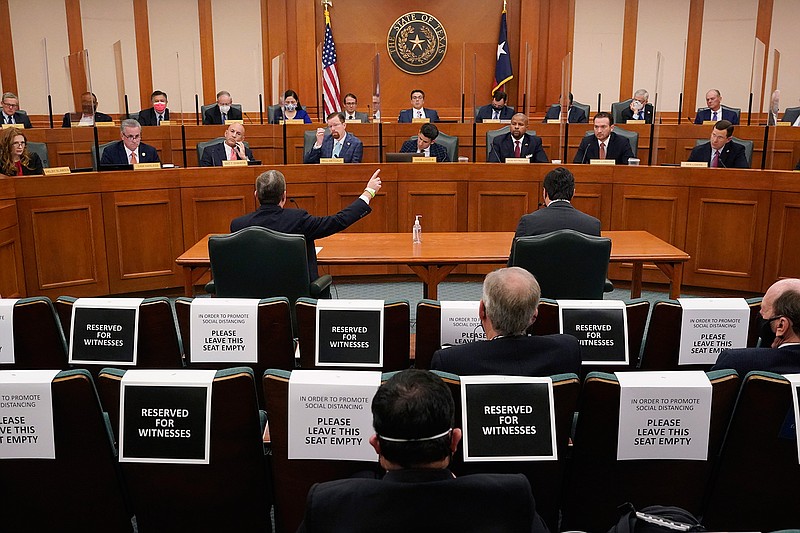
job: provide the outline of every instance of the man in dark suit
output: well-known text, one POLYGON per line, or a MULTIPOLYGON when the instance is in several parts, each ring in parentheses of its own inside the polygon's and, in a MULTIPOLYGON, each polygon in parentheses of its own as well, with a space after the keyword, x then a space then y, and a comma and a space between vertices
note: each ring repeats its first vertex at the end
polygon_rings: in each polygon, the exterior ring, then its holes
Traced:
POLYGON ((323 238, 343 230, 371 212, 370 202, 381 188, 380 169, 374 172, 362 194, 348 206, 334 215, 321 217, 313 216, 301 209, 284 208, 287 198, 285 177, 281 172, 274 170, 267 171, 258 176, 254 194, 260 206, 256 211, 232 220, 230 227, 231 233, 250 226, 259 226, 288 234, 301 234, 305 236, 310 280, 316 280, 318 276, 314 239, 323 238))
POLYGON ((755 370, 786 374, 800 373, 800 278, 786 278, 774 283, 763 296, 760 312, 761 318, 761 348, 751 348, 731 349, 721 352, 712 370, 725 369, 735 369, 742 379, 750 372, 755 370))
POLYGON ((623 110, 621 114, 623 122, 626 122, 632 120, 644 120, 646 124, 652 124, 653 120, 653 105, 648 103, 649 93, 643 89, 639 89, 634 94, 629 107, 623 110))
POLYGON ((479 108, 475 118, 475 122, 481 122, 487 120, 510 120, 514 114, 514 109, 506 105, 507 99, 507 94, 503 91, 498 90, 494 93, 492 102, 479 108))
POLYGON ((73 122, 82 126, 92 126, 96 123, 101 122, 113 122, 112 117, 104 113, 97 111, 98 101, 94 93, 86 92, 81 95, 81 113, 65 113, 62 122, 62 127, 71 127, 73 122))
POLYGON ((581 359, 577 338, 566 335, 526 336, 526 330, 536 319, 541 291, 538 283, 531 273, 519 267, 509 267, 493 271, 485 277, 483 288, 483 295, 479 305, 479 315, 487 340, 440 349, 433 356, 431 369, 444 371, 460 375, 500 375, 547 376, 563 373, 580 373, 581 359))
POLYGON ((454 427, 455 417, 454 401, 448 387, 433 373, 417 369, 407 369, 396 374, 379 388, 372 401, 374 435, 368 441, 378 454, 380 465, 386 472, 382 479, 360 477, 315 484, 309 491, 304 519, 297 533, 341 533, 441 531, 474 532, 496 531, 545 533, 547 529, 538 513, 528 480, 523 474, 476 474, 456 478, 448 467, 462 437, 461 429, 454 427))
POLYGON ((232 107, 232 98, 229 92, 224 90, 217 93, 217 104, 207 109, 203 115, 203 125, 218 124, 225 124, 226 120, 242 120, 242 113, 239 109, 232 107))
MULTIPOLYGON (((588 123, 588 118, 585 111, 582 109, 573 105, 573 94, 569 92, 568 123, 588 123)), ((549 120, 561 120, 561 104, 556 104, 549 107, 543 122, 547 122, 549 120)))
POLYGON ((107 165, 118 165, 144 163, 157 162, 161 162, 155 148, 151 146, 141 142, 141 126, 135 119, 124 119, 121 124, 121 140, 105 148, 102 154, 100 162, 100 166, 107 165))
POLYGON ((169 109, 166 107, 168 102, 166 93, 157 89, 151 95, 151 99, 152 107, 147 109, 141 110, 139 114, 139 123, 143 126, 159 126, 162 121, 169 121, 169 109))
POLYGON ((245 159, 249 161, 255 160, 253 153, 244 143, 245 135, 245 129, 243 125, 239 123, 234 123, 227 126, 224 133, 224 142, 213 144, 204 148, 199 164, 200 167, 223 166, 223 161, 228 160, 241 160, 245 159))
POLYGON ((534 135, 527 135, 528 117, 522 113, 518 113, 512 116, 509 133, 495 137, 492 143, 492 147, 487 162, 504 162, 508 158, 526 158, 531 162, 547 163, 549 160, 542 147, 542 142, 540 138, 534 135))
POLYGON ((17 95, 11 92, 7 92, 2 95, 2 124, 15 124, 23 126, 26 129, 30 129, 32 126, 28 116, 20 112, 19 111, 19 101, 17 95))
POLYGON ((790 122, 794 126, 800 126, 800 107, 796 107, 794 108, 790 108, 786 110, 781 120, 781 121, 786 122, 790 122))
POLYGON ((710 167, 729 168, 751 168, 747 160, 744 146, 732 141, 734 127, 728 120, 721 120, 715 124, 709 142, 695 146, 690 155, 688 161, 695 162, 708 162, 710 167))
POLYGON ((732 111, 727 110, 721 107, 722 98, 719 90, 715 89, 711 89, 706 94, 706 100, 708 108, 699 111, 694 122, 696 124, 701 124, 706 121, 711 121, 728 120, 734 125, 739 125, 739 115, 732 111))
POLYGON ((328 115, 327 122, 330 134, 325 136, 325 128, 318 128, 316 134, 316 141, 311 150, 304 155, 303 163, 319 163, 321 158, 341 158, 346 163, 361 163, 363 151, 363 144, 361 140, 346 131, 345 113, 335 112, 328 115))
POLYGON ((446 149, 440 145, 434 143, 439 134, 439 130, 433 123, 422 124, 416 141, 412 139, 404 142, 400 150, 401 153, 416 153, 426 157, 436 157, 437 162, 449 162, 450 160, 446 149))
POLYGON ((357 97, 352 93, 347 93, 343 99, 345 121, 359 121, 363 123, 367 123, 370 121, 367 113, 357 111, 357 97))
POLYGON ((428 118, 431 123, 440 121, 437 110, 424 108, 424 101, 425 95, 423 91, 415 88, 411 93, 412 108, 403 110, 399 113, 398 123, 411 123, 416 118, 428 118))
POLYGON ((598 112, 594 119, 594 135, 585 136, 580 144, 573 163, 589 163, 591 159, 613 159, 617 165, 628 165, 628 159, 634 157, 629 140, 613 132, 614 127, 613 119, 608 112, 598 112))

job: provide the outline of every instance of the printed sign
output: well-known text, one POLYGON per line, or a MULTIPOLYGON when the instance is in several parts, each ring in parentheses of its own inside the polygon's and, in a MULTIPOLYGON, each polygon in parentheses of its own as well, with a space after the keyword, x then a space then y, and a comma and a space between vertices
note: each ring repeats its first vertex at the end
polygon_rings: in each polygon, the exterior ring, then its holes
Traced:
POLYGON ((316 459, 377 461, 376 452, 369 443, 369 438, 374 432, 372 424, 371 401, 380 385, 381 372, 361 371, 294 370, 289 383, 288 459, 316 459))
POLYGON ((486 339, 486 334, 482 326, 479 316, 479 301, 441 301, 440 306, 441 311, 440 346, 445 347, 465 344, 486 339))
POLYGON ((0 372, 0 459, 55 459, 54 429, 52 403, 52 380, 60 372, 57 370, 9 370, 0 372))
POLYGON ((133 369, 126 372, 121 382, 119 462, 205 464, 209 464, 212 384, 216 372, 212 370, 143 370, 133 369))
POLYGON ((616 373, 620 386, 620 404, 617 460, 655 459, 707 460, 712 393, 712 385, 703 371, 669 371, 665 372, 636 372, 616 373))
POLYGON ((256 363, 258 359, 257 329, 258 307, 259 299, 207 298, 195 298, 190 305, 190 333, 191 343, 189 356, 192 362, 235 363, 256 363))
POLYGON ((317 300, 316 315, 317 331, 316 335, 317 343, 315 357, 315 366, 364 367, 381 367, 383 363, 383 316, 384 304, 383 300, 322 300, 317 300))
POLYGON ((794 419, 791 424, 794 430, 793 438, 797 442, 798 460, 800 464, 800 439, 797 438, 796 421, 800 420, 800 374, 790 374, 783 377, 790 382, 792 394, 794 419))
POLYGON ((540 378, 511 376, 461 376, 461 382, 463 430, 464 434, 464 461, 529 461, 557 459, 556 433, 552 382, 549 377, 540 378))
POLYGON ((139 307, 143 298, 80 298, 73 303, 71 322, 71 339, 69 349, 69 363, 120 365, 135 365, 137 360, 139 307))
POLYGON ((582 365, 629 365, 628 330, 626 307, 624 301, 614 300, 557 300, 560 320, 560 333, 577 337, 581 349, 582 365))
POLYGON ((11 364, 15 363, 14 346, 13 317, 14 306, 19 299, 0 299, 0 364, 11 364))
POLYGON ((680 341, 679 365, 696 364, 714 364, 722 351, 731 348, 746 348, 750 313, 749 306, 744 298, 679 298, 682 309, 681 342, 680 341))

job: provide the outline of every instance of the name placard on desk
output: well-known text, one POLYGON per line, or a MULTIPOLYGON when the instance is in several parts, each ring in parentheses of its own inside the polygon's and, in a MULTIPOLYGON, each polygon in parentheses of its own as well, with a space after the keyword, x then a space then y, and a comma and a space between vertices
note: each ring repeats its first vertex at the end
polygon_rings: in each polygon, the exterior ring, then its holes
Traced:
POLYGON ((558 119, 549 119, 545 122, 548 124, 560 124, 562 120, 558 119))
POLYGON ((430 119, 426 117, 415 117, 412 119, 412 123, 429 123, 430 121, 430 119))
POLYGON ((2 129, 15 128, 21 129, 25 129, 25 128, 24 124, 12 123, 14 124, 4 124, 6 123, 2 124, 2 129))
POLYGON ((625 121, 627 122, 625 123, 629 125, 632 124, 645 124, 645 120, 639 119, 633 120, 635 119, 633 119, 625 121))
POLYGON ((709 166, 708 162, 681 161, 680 165, 681 167, 696 168, 705 168, 709 166))
POLYGON ((116 120, 111 122, 96 122, 94 125, 98 127, 113 127, 117 126, 116 120))
POLYGON ((332 157, 330 158, 320 158, 320 163, 323 164, 340 164, 344 163, 344 159, 342 158, 336 158, 332 157))
POLYGON ((243 159, 239 159, 235 160, 223 160, 222 162, 222 166, 225 167, 239 167, 246 166, 248 165, 248 161, 243 159))
POLYGON ((45 177, 46 176, 61 175, 70 174, 71 171, 69 167, 53 167, 49 168, 45 168, 43 169, 45 177))
POLYGON ((714 125, 719 121, 710 120, 706 120, 701 123, 704 125, 714 125))
POLYGON ((357 119, 349 119, 345 120, 346 125, 347 124, 361 124, 362 122, 361 120, 357 119))
POLYGON ((244 124, 244 123, 243 119, 233 120, 235 119, 229 119, 225 121, 225 125, 236 124, 244 124))
POLYGON ((284 119, 279 123, 284 124, 290 124, 288 125, 295 124, 304 124, 304 120, 302 119, 284 119))
POLYGON ((616 161, 613 159, 590 159, 589 163, 592 165, 608 165, 612 166, 616 164, 616 161))
POLYGON ((501 123, 500 119, 482 119, 482 123, 486 124, 488 123, 493 124, 497 124, 501 123))
POLYGON ((162 165, 158 162, 150 162, 146 163, 137 163, 133 165, 133 170, 147 170, 160 169, 162 165))
POLYGON ((787 126, 792 126, 793 123, 791 122, 784 121, 780 121, 775 124, 775 125, 784 127, 787 126))
POLYGON ((162 120, 159 124, 159 126, 167 126, 172 125, 172 121, 168 120, 162 120))
POLYGON ((412 163, 436 163, 437 161, 436 157, 413 157, 412 159, 412 163))
POLYGON ((509 157, 505 159, 505 163, 510 164, 529 164, 530 162, 530 158, 521 157, 519 158, 513 157, 509 157))

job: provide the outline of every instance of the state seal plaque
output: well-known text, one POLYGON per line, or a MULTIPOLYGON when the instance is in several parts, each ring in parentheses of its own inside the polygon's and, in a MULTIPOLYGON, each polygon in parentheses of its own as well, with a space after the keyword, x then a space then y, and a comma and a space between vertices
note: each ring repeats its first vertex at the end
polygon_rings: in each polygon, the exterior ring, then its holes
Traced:
POLYGON ((444 57, 447 49, 447 38, 445 30, 441 23, 433 16, 427 13, 418 11, 407 13, 398 18, 392 25, 387 36, 387 49, 392 62, 401 70, 407 73, 418 75, 425 74, 433 70, 440 64, 444 57))

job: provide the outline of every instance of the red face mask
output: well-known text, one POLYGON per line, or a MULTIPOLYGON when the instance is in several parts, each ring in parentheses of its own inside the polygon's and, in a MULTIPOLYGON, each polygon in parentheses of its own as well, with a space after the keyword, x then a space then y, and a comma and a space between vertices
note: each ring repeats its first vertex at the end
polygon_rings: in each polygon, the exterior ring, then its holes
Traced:
POLYGON ((166 107, 166 103, 162 102, 157 102, 153 104, 153 106, 156 112, 161 113, 165 112, 166 107))

